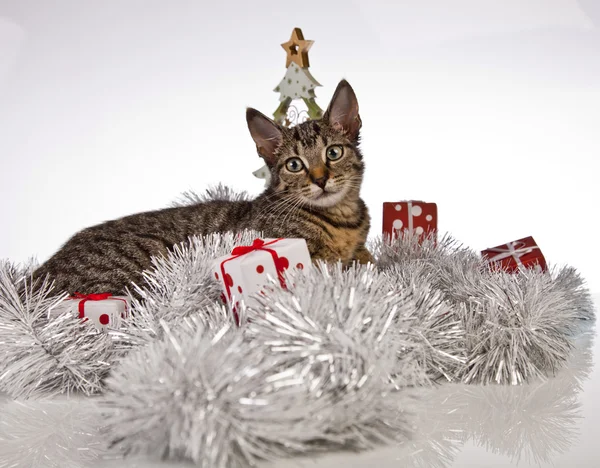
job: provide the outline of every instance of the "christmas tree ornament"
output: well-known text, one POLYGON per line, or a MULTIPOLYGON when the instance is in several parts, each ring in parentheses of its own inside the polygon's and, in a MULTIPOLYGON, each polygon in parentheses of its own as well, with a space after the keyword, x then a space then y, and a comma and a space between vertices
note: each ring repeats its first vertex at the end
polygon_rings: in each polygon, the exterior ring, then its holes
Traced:
MULTIPOLYGON (((284 127, 291 127, 310 119, 320 119, 323 115, 323 111, 316 101, 315 89, 321 86, 309 71, 309 63, 308 52, 315 41, 305 40, 301 28, 294 28, 290 40, 280 45, 286 52, 286 73, 274 91, 279 93, 279 105, 273 114, 274 121, 284 127), (292 104, 295 101, 302 101, 306 107, 306 110, 301 110, 292 104)), ((269 186, 270 178, 270 172, 268 166, 264 166, 253 172, 254 176, 265 180, 265 186, 269 186)))
MULTIPOLYGON (((310 118, 319 118, 323 115, 321 111, 315 107, 317 103, 314 103, 315 95, 315 88, 321 86, 310 73, 307 68, 303 68, 293 62, 288 68, 284 77, 275 89, 276 92, 280 93, 280 102, 289 104, 294 100, 301 99, 306 103, 309 110, 308 114, 310 118)), ((279 115, 277 111, 273 116, 277 119, 279 115)))
POLYGON ((285 43, 281 44, 282 48, 286 51, 286 67, 290 66, 292 62, 303 68, 309 68, 308 50, 313 46, 314 41, 305 40, 302 32, 300 28, 294 28, 290 40, 285 43))
POLYGON ((536 268, 542 271, 547 270, 546 261, 540 249, 537 245, 533 237, 527 237, 496 247, 487 249, 482 252, 482 256, 486 259, 488 263, 492 264, 507 271, 514 271, 525 268, 536 268))
POLYGON ((253 172, 254 176, 260 179, 264 179, 265 183, 265 187, 267 187, 270 185, 270 181, 271 175, 267 165, 266 167, 266 165, 253 172))
POLYGON ((402 202, 389 202, 383 203, 383 225, 382 232, 384 236, 393 237, 397 237, 403 235, 407 232, 413 233, 419 236, 434 236, 437 231, 437 205, 434 203, 428 203, 420 201, 406 201, 402 202))
POLYGON ((280 93, 280 105, 273 115, 276 122, 283 125, 288 126, 295 123, 300 123, 299 120, 295 122, 288 120, 286 123, 286 116, 290 105, 292 101, 302 99, 308 108, 308 118, 313 119, 318 119, 322 117, 323 112, 316 102, 315 99, 314 89, 320 85, 309 72, 309 68, 308 51, 314 42, 304 40, 302 32, 300 28, 294 28, 290 40, 282 45, 286 53, 286 74, 280 84, 275 88, 275 92, 280 93))

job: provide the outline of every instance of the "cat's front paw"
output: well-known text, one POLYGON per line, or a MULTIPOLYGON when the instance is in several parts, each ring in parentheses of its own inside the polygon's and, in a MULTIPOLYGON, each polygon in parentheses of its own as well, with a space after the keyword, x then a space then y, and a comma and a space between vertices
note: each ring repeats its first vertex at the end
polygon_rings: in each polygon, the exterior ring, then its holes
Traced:
POLYGON ((359 246, 355 252, 353 257, 353 261, 355 261, 360 264, 366 264, 370 263, 375 264, 375 260, 373 256, 369 250, 364 246, 359 246))
POLYGON ((343 259, 336 253, 327 249, 319 249, 319 250, 311 254, 312 263, 317 266, 321 262, 325 263, 332 266, 336 264, 343 259))
POLYGON ((324 263, 330 266, 332 266, 336 264, 342 259, 339 258, 314 256, 313 255, 312 260, 313 265, 317 266, 322 263, 324 263))

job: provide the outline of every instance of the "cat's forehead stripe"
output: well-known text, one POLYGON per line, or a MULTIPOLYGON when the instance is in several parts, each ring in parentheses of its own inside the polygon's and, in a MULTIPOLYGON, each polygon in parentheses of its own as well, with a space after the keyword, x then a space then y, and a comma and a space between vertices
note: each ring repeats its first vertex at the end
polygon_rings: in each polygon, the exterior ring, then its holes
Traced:
MULTIPOLYGON (((321 153, 321 149, 335 143, 335 139, 328 133, 327 129, 322 126, 321 122, 313 121, 307 121, 286 130, 286 136, 288 151, 296 157, 306 155, 315 149, 319 149, 319 153, 321 153)), ((351 145, 341 145, 348 148, 352 148, 351 145)), ((357 153, 358 158, 361 159, 361 155, 357 153)))
POLYGON ((299 128, 298 131, 298 138, 303 146, 306 147, 310 144, 309 143, 307 136, 306 128, 299 128))
POLYGON ((308 140, 310 145, 312 146, 316 145, 317 142, 319 137, 319 134, 314 132, 312 127, 308 127, 306 128, 307 140, 308 140))

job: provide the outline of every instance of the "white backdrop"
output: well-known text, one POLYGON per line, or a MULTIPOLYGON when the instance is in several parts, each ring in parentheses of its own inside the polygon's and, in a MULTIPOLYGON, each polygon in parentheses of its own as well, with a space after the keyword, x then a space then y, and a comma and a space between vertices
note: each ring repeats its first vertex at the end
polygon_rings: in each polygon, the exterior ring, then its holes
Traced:
POLYGON ((288 40, 293 27, 302 27, 305 37, 316 41, 310 53, 311 71, 324 87, 317 90, 317 101, 325 108, 339 79, 348 78, 358 95, 363 123, 363 148, 368 168, 363 193, 373 215, 372 235, 381 231, 381 203, 416 198, 439 203, 440 228, 477 250, 533 234, 551 264, 570 264, 580 269, 594 291, 600 291, 599 251, 596 228, 599 213, 600 101, 600 0, 431 0, 388 2, 382 0, 277 2, 262 0, 228 2, 130 0, 94 1, 66 0, 0 0, 0 257, 20 261, 34 255, 44 261, 71 235, 84 227, 135 212, 165 207, 185 189, 203 190, 208 184, 220 182, 258 194, 263 184, 250 173, 261 166, 245 124, 245 106, 252 106, 270 115, 279 103, 273 89, 285 73, 285 53, 279 44, 288 40))

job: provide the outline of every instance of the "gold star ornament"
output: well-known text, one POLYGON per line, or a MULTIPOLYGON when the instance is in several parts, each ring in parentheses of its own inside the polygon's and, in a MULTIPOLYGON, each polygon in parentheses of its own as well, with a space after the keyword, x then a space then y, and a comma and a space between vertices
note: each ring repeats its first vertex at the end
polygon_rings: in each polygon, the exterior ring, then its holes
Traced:
POLYGON ((290 39, 288 42, 281 44, 287 54, 286 61, 286 68, 293 62, 302 68, 308 68, 309 66, 308 52, 315 41, 309 40, 305 40, 302 32, 300 28, 294 28, 290 39))

